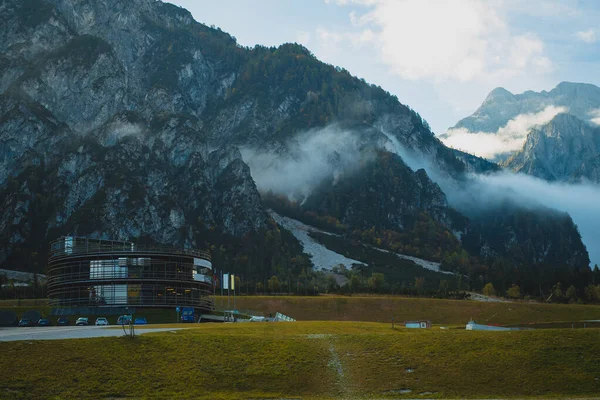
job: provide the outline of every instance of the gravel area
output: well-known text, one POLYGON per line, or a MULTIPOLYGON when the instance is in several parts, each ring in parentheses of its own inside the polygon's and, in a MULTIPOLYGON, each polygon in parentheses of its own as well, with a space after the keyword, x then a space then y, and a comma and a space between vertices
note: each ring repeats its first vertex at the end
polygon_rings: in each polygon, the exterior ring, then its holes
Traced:
MULTIPOLYGON (((270 214, 278 224, 287 229, 300 241, 303 246, 306 253, 310 255, 315 268, 320 269, 330 270, 335 266, 342 264, 349 268, 354 264, 366 265, 365 263, 345 257, 328 249, 309 236, 308 232, 318 232, 330 235, 334 234, 326 232, 305 224, 299 221, 286 217, 280 215, 271 210, 270 214)), ((402 254, 371 246, 370 247, 378 251, 392 254, 400 258, 412 261, 423 268, 433 271, 450 275, 454 274, 451 272, 440 270, 440 263, 426 260, 415 257, 402 254)))
POLYGON ((445 271, 440 270, 440 263, 426 260, 415 257, 402 254, 383 249, 371 246, 372 248, 381 252, 384 252, 392 254, 400 258, 412 261, 423 268, 433 271, 438 272, 445 274, 453 275, 453 272, 445 271))
POLYGON ((366 265, 365 263, 351 259, 330 250, 309 236, 308 232, 321 232, 326 234, 330 233, 319 230, 310 226, 306 225, 299 221, 279 215, 273 211, 270 211, 270 214, 278 224, 288 230, 299 240, 303 247, 305 252, 311 256, 311 261, 313 262, 315 269, 319 269, 330 270, 334 267, 342 264, 349 269, 355 264, 366 265))

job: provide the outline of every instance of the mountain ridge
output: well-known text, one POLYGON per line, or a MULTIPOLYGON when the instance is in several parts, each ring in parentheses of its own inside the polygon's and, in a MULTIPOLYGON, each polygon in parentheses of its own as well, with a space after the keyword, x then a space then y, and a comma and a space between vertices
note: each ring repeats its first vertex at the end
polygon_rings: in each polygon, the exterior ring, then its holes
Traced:
MULTIPOLYGON (((447 214, 461 214, 448 205, 443 184, 460 186, 469 180, 467 172, 483 172, 496 168, 483 160, 470 158, 442 145, 419 114, 382 89, 350 75, 346 70, 319 62, 305 47, 288 43, 275 48, 241 48, 230 35, 195 22, 188 11, 159 1, 83 0, 75 3, 64 0, 35 0, 41 13, 23 18, 28 12, 21 1, 9 0, 0 21, 5 29, 0 31, 3 72, 0 87, 5 88, 0 97, 0 154, 3 160, 0 178, 0 197, 4 205, 0 220, 0 263, 10 263, 25 269, 40 269, 44 263, 44 247, 52 237, 68 234, 143 240, 188 247, 210 247, 217 268, 237 268, 249 279, 297 276, 312 266, 296 240, 267 216, 252 168, 244 161, 239 148, 267 150, 288 162, 296 157, 300 134, 315 131, 318 139, 343 140, 355 157, 349 161, 358 171, 343 169, 346 152, 317 141, 314 148, 329 148, 322 156, 323 178, 310 189, 305 211, 319 212, 325 218, 337 215, 359 232, 377 224, 380 230, 402 229, 412 224, 425 241, 435 236, 448 238, 459 253, 458 231, 447 214), (31 38, 53 34, 60 39, 37 42, 31 38), (343 127, 326 137, 323 132, 336 123, 343 127), (367 208, 380 203, 381 209, 375 213, 367 208), (410 188, 408 193, 397 192, 399 187, 410 188)), ((587 254, 576 249, 582 242, 575 229, 565 229, 564 241, 578 251, 576 258, 564 258, 570 269, 589 262, 587 254)), ((447 268, 468 268, 474 286, 486 280, 486 266, 474 260, 472 267, 450 256, 447 268)), ((537 270, 552 263, 535 251, 517 262, 537 270)), ((543 229, 550 231, 553 223, 575 226, 571 220, 549 215, 543 229)), ((510 259, 509 241, 497 244, 495 256, 510 259)), ((508 213, 502 221, 504 230, 516 229, 508 213)), ((479 257, 485 244, 473 249, 473 257, 479 257)), ((501 278, 498 285, 508 285, 510 277, 501 278)), ((310 147, 303 155, 314 153, 310 147)))
POLYGON ((451 129, 465 128, 471 132, 482 132, 495 133, 512 119, 522 114, 530 114, 542 111, 546 106, 567 107, 569 112, 588 123, 594 118, 589 112, 600 108, 600 88, 592 84, 586 83, 562 82, 549 91, 543 90, 539 92, 531 91, 526 91, 520 94, 514 94, 503 88, 497 88, 491 91, 478 109, 471 115, 460 120, 451 129))

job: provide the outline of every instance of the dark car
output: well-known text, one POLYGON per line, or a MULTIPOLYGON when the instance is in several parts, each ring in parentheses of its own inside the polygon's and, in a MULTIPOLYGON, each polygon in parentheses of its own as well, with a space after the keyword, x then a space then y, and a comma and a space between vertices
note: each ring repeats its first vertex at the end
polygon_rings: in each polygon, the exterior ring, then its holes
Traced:
POLYGON ((59 319, 58 317, 57 324, 59 326, 68 326, 70 323, 69 319, 65 317, 60 317, 59 319))
POLYGON ((25 327, 34 326, 35 324, 34 322, 28 319, 24 318, 20 320, 18 324, 19 327, 25 327))
POLYGON ((37 323, 38 326, 50 326, 51 324, 50 320, 45 318, 41 318, 37 323))
POLYGON ((89 322, 87 317, 79 317, 76 322, 76 326, 87 326, 89 322))
POLYGON ((147 319, 144 317, 137 317, 134 322, 135 325, 146 325, 147 323, 147 319))

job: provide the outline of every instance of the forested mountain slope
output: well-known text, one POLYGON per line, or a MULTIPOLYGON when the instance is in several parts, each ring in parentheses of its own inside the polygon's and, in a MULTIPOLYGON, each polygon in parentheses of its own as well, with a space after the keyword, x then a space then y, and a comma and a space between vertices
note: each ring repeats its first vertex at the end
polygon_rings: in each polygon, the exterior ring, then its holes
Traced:
MULTIPOLYGON (((8 0, 2 3, 0 15, 0 190, 0 265, 17 269, 43 271, 48 240, 67 234, 154 242, 211 249, 218 268, 234 269, 250 280, 260 281, 271 276, 295 277, 310 271, 311 264, 296 240, 269 217, 262 202, 269 189, 295 203, 299 213, 311 212, 321 219, 334 218, 346 226, 345 232, 373 230, 394 238, 419 227, 424 233, 418 243, 409 243, 413 249, 430 248, 432 257, 446 258, 448 269, 468 268, 474 288, 489 279, 485 257, 500 258, 529 269, 550 265, 557 270, 575 270, 590 263, 576 228, 568 216, 543 210, 543 223, 535 223, 535 229, 544 231, 544 244, 560 250, 561 257, 551 259, 518 218, 537 220, 541 212, 530 208, 514 214, 490 207, 485 213, 472 213, 448 202, 446 190, 468 190, 469 173, 494 171, 495 165, 444 147, 417 113, 380 88, 350 75, 343 69, 320 62, 305 47, 288 43, 275 48, 243 48, 228 34, 195 22, 188 11, 156 0, 8 0), (520 259, 512 253, 514 238, 524 235, 532 241, 534 250, 520 259), (507 233, 505 240, 492 246, 488 218, 494 219, 507 233), (448 237, 449 248, 434 246, 441 234, 448 237), (468 248, 473 261, 452 257, 468 248), (564 235, 553 236, 557 226, 571 225, 564 235), (319 173, 305 175, 307 165, 318 165, 319 173), (460 240, 470 233, 478 238, 466 245, 460 240)), ((505 282, 521 278, 504 276, 505 282)))

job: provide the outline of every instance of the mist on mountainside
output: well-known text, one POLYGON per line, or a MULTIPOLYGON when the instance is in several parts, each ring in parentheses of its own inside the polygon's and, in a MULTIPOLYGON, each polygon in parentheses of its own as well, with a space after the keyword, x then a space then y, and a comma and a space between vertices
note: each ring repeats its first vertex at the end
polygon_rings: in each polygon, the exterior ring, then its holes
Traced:
POLYGON ((531 129, 537 126, 544 125, 550 121, 558 114, 568 112, 567 107, 558 107, 550 105, 545 108, 541 111, 536 113, 528 113, 520 114, 510 120, 503 126, 494 132, 473 132, 463 127, 450 129, 444 134, 439 137, 445 145, 459 150, 495 161, 505 159, 509 155, 521 149, 531 129))
POLYGON ((568 183, 550 182, 527 175, 505 171, 497 173, 485 175, 472 175, 469 185, 462 191, 446 191, 450 204, 461 210, 473 212, 497 205, 506 200, 511 200, 524 207, 535 208, 540 205, 568 213, 577 226, 588 251, 592 265, 600 263, 600 237, 597 232, 600 225, 600 186, 589 183, 568 183))
POLYGON ((595 109, 589 112, 589 114, 591 117, 591 122, 596 125, 599 125, 600 127, 600 108, 596 109, 595 109))
POLYGON ((320 129, 313 129, 297 135, 288 141, 281 147, 275 147, 271 149, 262 149, 246 146, 240 149, 243 159, 250 167, 252 176, 261 192, 272 192, 285 195, 291 200, 301 202, 307 198, 315 188, 325 180, 331 178, 334 184, 342 174, 347 175, 355 171, 374 157, 373 148, 392 150, 392 146, 383 135, 379 135, 373 130, 358 132, 352 129, 343 127, 337 124, 333 124, 320 129))
MULTIPOLYGON (((335 124, 324 129, 307 131, 287 142, 285 150, 275 151, 246 148, 242 150, 243 158, 250 166, 252 175, 260 191, 265 192, 269 191, 286 196, 293 201, 303 201, 323 180, 332 178, 334 186, 337 177, 357 171, 375 156, 374 150, 379 149, 396 153, 413 170, 424 169, 432 180, 440 186, 446 195, 450 206, 468 216, 474 216, 488 212, 501 212, 503 205, 508 203, 527 209, 540 209, 548 208, 568 213, 577 225, 590 255, 593 264, 600 263, 600 242, 595 231, 600 224, 600 188, 592 184, 578 183, 552 183, 529 176, 505 171, 489 174, 468 174, 461 180, 455 180, 442 170, 426 155, 406 149, 394 136, 382 131, 375 145, 366 143, 366 139, 358 131, 344 130, 335 124)), ((369 136, 375 135, 370 131, 369 136)))
POLYGON ((491 91, 476 111, 472 114, 460 120, 444 134, 439 138, 448 146, 495 161, 504 161, 512 154, 521 149, 529 133, 533 128, 545 125, 561 113, 569 113, 591 126, 600 125, 600 88, 592 84, 584 83, 562 82, 550 91, 535 92, 530 90, 519 94, 514 94, 503 88, 497 88, 491 91))
POLYGON ((600 183, 600 129, 589 124, 570 114, 560 114, 547 124, 532 130, 522 148, 508 159, 504 164, 505 167, 515 172, 525 173, 548 181, 600 183))
POLYGON ((448 178, 446 174, 438 168, 427 158, 408 151, 395 142, 396 151, 411 168, 424 168, 432 179, 442 188, 448 199, 449 205, 466 215, 471 216, 491 210, 499 210, 505 203, 512 203, 525 208, 536 209, 542 206, 568 213, 578 227, 584 243, 589 253, 592 264, 600 264, 600 238, 597 234, 597 230, 600 225, 600 187, 591 183, 553 183, 527 175, 514 173, 506 170, 497 173, 481 174, 469 174, 466 180, 458 182, 448 178))

